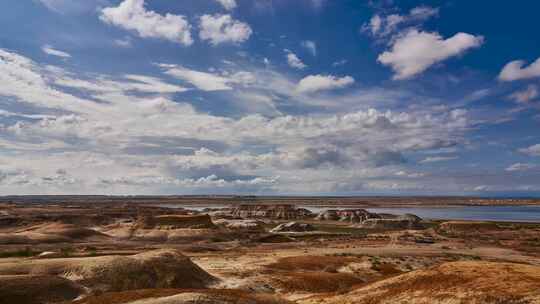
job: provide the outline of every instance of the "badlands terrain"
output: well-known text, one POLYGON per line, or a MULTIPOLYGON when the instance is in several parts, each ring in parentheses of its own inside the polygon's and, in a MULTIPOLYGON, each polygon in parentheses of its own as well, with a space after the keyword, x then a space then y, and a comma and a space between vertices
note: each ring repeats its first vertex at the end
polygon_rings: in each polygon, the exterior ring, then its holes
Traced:
POLYGON ((371 213, 364 208, 379 206, 470 205, 536 205, 536 200, 496 200, 472 198, 297 198, 213 197, 97 197, 5 197, 0 200, 0 304, 39 303, 119 304, 250 303, 274 304, 283 303, 478 303, 515 304, 540 303, 540 223, 489 222, 423 219, 413 214, 371 213))

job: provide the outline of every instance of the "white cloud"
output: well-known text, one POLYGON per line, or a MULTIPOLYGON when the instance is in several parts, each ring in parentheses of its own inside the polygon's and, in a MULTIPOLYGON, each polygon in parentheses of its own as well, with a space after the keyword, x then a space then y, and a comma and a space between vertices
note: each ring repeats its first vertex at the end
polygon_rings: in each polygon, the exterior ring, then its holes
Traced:
POLYGON ((236 8, 237 6, 237 4, 235 0, 215 0, 219 3, 227 10, 232 10, 236 8))
POLYGON ((540 156, 540 144, 536 144, 526 148, 520 149, 519 152, 526 154, 530 156, 540 156))
POLYGON ((462 54, 472 48, 479 47, 483 42, 483 36, 475 36, 465 33, 458 33, 449 38, 445 39, 437 33, 432 33, 420 31, 413 29, 403 35, 398 37, 393 43, 390 51, 387 51, 378 56, 378 61, 384 65, 389 66, 394 70, 395 74, 393 78, 398 80, 410 78, 423 72, 431 66, 452 57, 462 54))
POLYGON ((99 5, 105 4, 107 0, 94 0, 84 1, 62 0, 35 0, 41 3, 47 8, 52 11, 63 14, 72 13, 81 13, 93 10, 99 5))
POLYGON ((472 189, 474 191, 481 192, 490 191, 491 188, 489 186, 485 185, 479 185, 481 186, 477 186, 472 189))
POLYGON ((539 96, 539 91, 537 86, 535 85, 530 85, 524 90, 523 90, 515 92, 509 96, 510 98, 519 103, 527 103, 533 100, 539 96))
POLYGON ((308 67, 306 66, 298 56, 289 50, 285 49, 286 54, 287 62, 289 66, 298 69, 304 69, 308 67))
MULTIPOLYGON (((315 114, 304 113, 289 115, 274 111, 273 116, 265 116, 257 112, 230 117, 197 111, 191 104, 171 99, 176 95, 163 95, 149 91, 167 92, 181 89, 154 76, 142 75, 127 75, 120 78, 107 75, 88 75, 80 71, 75 73, 42 65, 16 53, 0 50, 0 96, 13 102, 14 109, 0 113, 8 115, 8 119, 0 120, 1 171, 0 186, 2 193, 31 193, 35 192, 124 194, 157 193, 190 193, 194 191, 259 192, 317 193, 358 189, 367 177, 373 187, 387 187, 380 180, 399 179, 401 187, 413 188, 421 177, 409 172, 410 180, 395 175, 406 160, 406 155, 458 145, 464 141, 464 133, 471 127, 467 112, 462 110, 436 111, 407 109, 403 111, 343 108, 339 114, 327 112, 315 114)), ((272 107, 272 100, 294 92, 297 83, 270 69, 242 71, 235 70, 206 73, 226 79, 220 85, 234 88, 246 86, 247 98, 272 107)), ((199 80, 185 68, 173 65, 159 65, 166 74, 178 68, 178 77, 188 82, 202 81, 201 87, 212 89, 204 80, 205 74, 199 80)), ((447 184, 431 177, 432 183, 444 188, 447 184)), ((236 90, 223 94, 236 99, 236 90)))
POLYGON ((188 46, 192 44, 193 40, 191 36, 191 27, 184 16, 171 14, 161 15, 153 11, 148 11, 145 7, 145 0, 125 0, 117 7, 109 7, 102 9, 100 19, 104 22, 128 30, 134 31, 138 33, 140 37, 147 38, 156 38, 163 39, 182 44, 188 46))
POLYGON ((427 6, 420 6, 414 8, 410 10, 409 14, 409 18, 415 20, 426 20, 434 16, 437 16, 439 12, 439 8, 434 8, 427 6))
POLYGON ((355 82, 354 78, 348 76, 342 77, 338 77, 330 75, 311 75, 301 79, 297 87, 297 91, 301 93, 308 93, 320 91, 325 90, 330 90, 334 89, 343 88, 351 85, 355 82))
POLYGON ((425 173, 415 172, 399 171, 395 173, 395 175, 400 177, 415 178, 420 178, 426 176, 426 174, 425 173))
POLYGON ((537 167, 536 165, 527 163, 516 163, 506 168, 505 170, 510 172, 521 171, 525 171, 533 169, 537 167))
POLYGON ((364 27, 367 29, 369 29, 372 35, 375 35, 381 31, 383 21, 379 15, 374 15, 370 20, 369 24, 364 27))
POLYGON ((128 74, 130 75, 124 75, 125 80, 115 80, 103 78, 99 78, 90 80, 75 79, 70 74, 69 76, 61 75, 54 78, 54 84, 60 86, 73 88, 97 92, 109 93, 127 91, 137 91, 147 93, 175 93, 187 91, 187 89, 183 87, 167 83, 158 78, 140 75, 128 74))
POLYGON ((133 47, 132 46, 132 39, 128 36, 125 37, 121 39, 116 39, 114 40, 114 44, 120 47, 127 48, 133 47))
POLYGON ((51 46, 49 45, 45 45, 41 48, 43 52, 49 55, 64 58, 71 58, 71 56, 69 53, 55 49, 51 46))
POLYGON ((342 60, 337 61, 332 64, 332 66, 336 67, 345 65, 345 63, 346 65, 348 61, 346 59, 342 59, 342 60))
POLYGON ((540 77, 540 57, 534 62, 529 65, 530 66, 524 67, 526 62, 522 60, 518 60, 512 61, 506 64, 501 71, 498 77, 500 81, 510 81, 540 77))
POLYGON ((317 46, 315 42, 313 41, 307 40, 301 42, 302 47, 306 48, 313 56, 317 56, 317 46))
POLYGON ((248 40, 252 33, 251 27, 246 23, 235 20, 229 15, 217 15, 204 15, 200 17, 200 29, 199 36, 201 40, 208 40, 213 46, 223 43, 240 43, 248 40))
POLYGON ((310 0, 313 6, 313 7, 318 9, 322 7, 325 4, 326 0, 310 0))
POLYGON ((221 75, 213 73, 202 72, 186 68, 182 66, 162 64, 159 66, 164 69, 166 74, 183 80, 193 85, 199 89, 205 91, 233 90, 231 85, 235 84, 247 86, 254 82, 255 82, 255 77, 252 73, 243 71, 236 72, 231 74, 225 73, 221 75))
POLYGON ((428 163, 441 162, 453 160, 457 159, 459 157, 453 156, 434 156, 432 157, 427 157, 419 162, 423 164, 425 163, 428 163))
POLYGON ((369 22, 363 25, 362 31, 368 32, 373 36, 380 38, 390 36, 396 33, 402 25, 409 26, 416 23, 420 23, 430 18, 438 15, 439 9, 426 6, 419 6, 410 10, 409 14, 405 15, 393 14, 382 16, 378 14, 373 15, 369 22))

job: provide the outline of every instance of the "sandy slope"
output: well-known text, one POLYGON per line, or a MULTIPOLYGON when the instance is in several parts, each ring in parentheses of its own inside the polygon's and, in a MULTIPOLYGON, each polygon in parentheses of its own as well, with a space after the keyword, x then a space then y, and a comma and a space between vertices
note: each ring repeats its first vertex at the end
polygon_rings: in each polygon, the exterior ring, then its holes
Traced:
POLYGON ((415 271, 368 285, 345 294, 331 297, 315 297, 299 302, 304 304, 313 303, 343 304, 352 303, 358 304, 367 303, 371 304, 380 303, 415 303, 419 304, 438 303, 444 304, 465 303, 540 303, 540 267, 520 264, 469 261, 445 263, 428 269, 415 271))

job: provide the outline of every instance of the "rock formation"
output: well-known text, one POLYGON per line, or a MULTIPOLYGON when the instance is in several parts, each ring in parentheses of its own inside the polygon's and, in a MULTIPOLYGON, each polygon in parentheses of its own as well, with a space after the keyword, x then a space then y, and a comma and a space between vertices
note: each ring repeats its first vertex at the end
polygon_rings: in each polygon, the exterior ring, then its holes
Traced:
POLYGON ((418 219, 397 217, 398 218, 390 219, 386 218, 384 219, 378 218, 367 219, 360 223, 359 226, 360 228, 375 229, 424 229, 424 227, 418 219))
POLYGON ((259 231, 264 231, 264 223, 260 221, 247 219, 237 220, 219 219, 214 221, 216 225, 221 226, 223 226, 229 229, 236 230, 254 231, 261 232, 259 231))
POLYGON ((285 232, 304 232, 313 231, 316 229, 311 225, 306 223, 290 222, 288 223, 281 224, 271 230, 270 232, 274 233, 285 232))
POLYGON ((240 218, 266 218, 271 219, 290 220, 301 219, 312 216, 312 214, 309 210, 302 208, 297 208, 292 205, 246 205, 248 204, 238 206, 232 209, 231 214, 233 217, 240 218))
POLYGON ((339 210, 335 210, 329 209, 331 210, 326 210, 319 213, 315 219, 323 221, 327 220, 332 221, 341 221, 355 223, 359 223, 364 221, 368 219, 381 218, 376 213, 371 213, 364 209, 353 209, 339 210))

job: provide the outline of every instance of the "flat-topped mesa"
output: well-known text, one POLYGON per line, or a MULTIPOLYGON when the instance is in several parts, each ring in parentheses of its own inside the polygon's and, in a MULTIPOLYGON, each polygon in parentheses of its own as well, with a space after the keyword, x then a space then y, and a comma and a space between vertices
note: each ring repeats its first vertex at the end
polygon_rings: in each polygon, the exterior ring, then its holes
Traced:
POLYGON ((377 218, 367 219, 361 222, 359 228, 376 229, 409 229, 414 230, 425 229, 424 225, 421 223, 422 219, 416 215, 410 214, 406 214, 392 218, 377 218))
POLYGON ((341 221, 355 223, 359 223, 364 221, 368 219, 375 219, 382 218, 377 214, 371 213, 364 209, 353 209, 339 210, 329 209, 331 210, 326 210, 319 213, 315 219, 323 221, 327 220, 330 221, 341 221))
POLYGON ((183 229, 187 228, 194 229, 201 229, 214 228, 216 227, 211 220, 210 216, 206 215, 159 215, 157 216, 142 216, 137 220, 137 224, 138 228, 145 229, 183 229))
POLYGON ((312 213, 308 210, 303 208, 297 208, 293 205, 282 204, 278 205, 248 205, 246 204, 235 207, 231 210, 231 216, 238 218, 258 218, 279 219, 286 220, 301 219, 311 217, 312 213))

